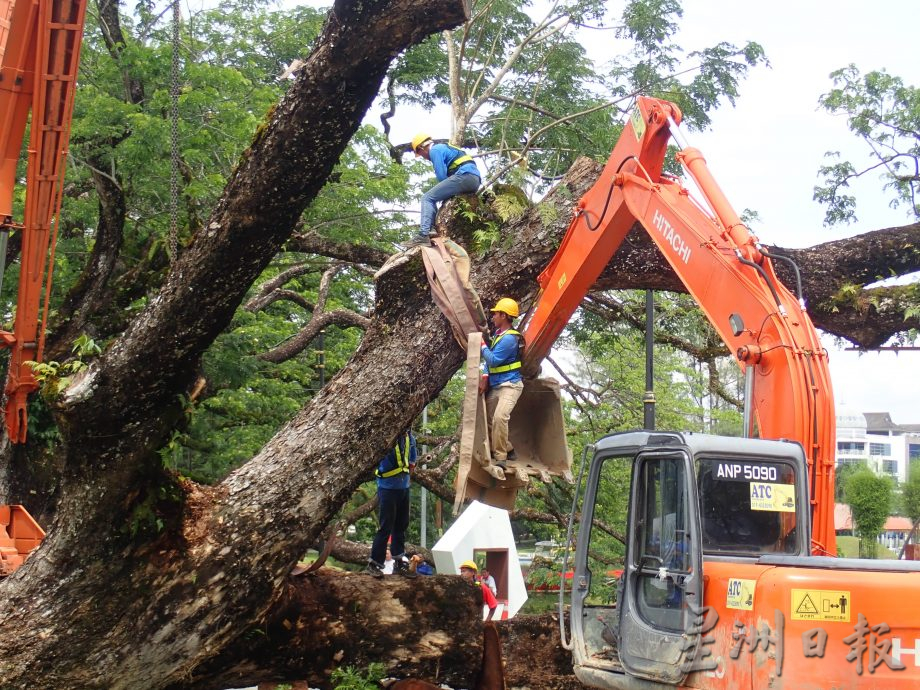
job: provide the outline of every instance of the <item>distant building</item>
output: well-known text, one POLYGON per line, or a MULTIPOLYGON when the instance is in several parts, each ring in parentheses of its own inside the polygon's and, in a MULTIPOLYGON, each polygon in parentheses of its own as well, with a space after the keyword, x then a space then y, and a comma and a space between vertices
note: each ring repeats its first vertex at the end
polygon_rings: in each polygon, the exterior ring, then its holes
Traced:
POLYGON ((837 429, 836 465, 861 464, 869 467, 880 476, 889 476, 900 484, 906 481, 910 460, 920 460, 920 424, 894 424, 888 412, 858 412, 841 405, 836 414, 837 429))
MULTIPOLYGON (((878 543, 894 551, 900 551, 912 527, 911 521, 907 517, 890 516, 886 521, 882 531, 877 538, 878 543)), ((838 536, 853 536, 855 529, 849 505, 837 503, 835 507, 835 531, 838 536)))
POLYGON ((905 480, 910 462, 914 460, 920 460, 920 424, 897 424, 892 421, 889 413, 885 412, 874 413, 868 412, 864 414, 867 421, 867 434, 871 437, 886 437, 893 442, 896 438, 903 453, 904 469, 901 481, 905 480))

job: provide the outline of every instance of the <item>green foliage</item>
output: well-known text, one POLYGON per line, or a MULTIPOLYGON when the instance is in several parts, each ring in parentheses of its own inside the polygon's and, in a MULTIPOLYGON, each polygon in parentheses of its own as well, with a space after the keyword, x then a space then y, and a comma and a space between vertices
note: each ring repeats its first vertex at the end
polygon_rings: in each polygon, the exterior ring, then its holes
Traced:
POLYGON ((865 313, 869 307, 862 286, 856 284, 844 283, 837 290, 826 302, 824 306, 833 312, 838 313, 841 309, 848 310, 852 310, 858 313, 865 313))
POLYGON ((751 67, 766 63, 762 47, 753 42, 739 46, 726 42, 690 53, 691 69, 688 79, 684 52, 675 42, 683 9, 679 0, 632 0, 620 5, 593 0, 565 0, 546 8, 504 0, 477 0, 472 6, 473 21, 449 35, 461 60, 458 73, 459 89, 452 92, 448 84, 450 73, 444 34, 432 38, 399 58, 388 74, 393 87, 386 97, 395 105, 403 103, 430 109, 461 94, 453 113, 464 112, 462 118, 452 123, 463 141, 472 141, 485 157, 481 162, 502 180, 526 180, 535 194, 544 191, 551 181, 566 171, 579 154, 606 159, 620 130, 621 117, 637 93, 674 99, 683 109, 688 123, 701 128, 709 123, 707 112, 724 98, 734 103, 739 83, 751 67), (624 51, 607 66, 594 66, 582 46, 577 30, 586 26, 597 28, 614 27, 624 51))
POLYGON ((920 461, 914 460, 910 464, 907 481, 902 485, 901 490, 902 509, 904 514, 913 522, 920 520, 920 461))
POLYGON ((164 483, 149 489, 142 499, 134 503, 131 513, 122 529, 133 538, 140 536, 145 538, 152 537, 164 530, 167 514, 177 514, 175 508, 182 501, 183 495, 172 483, 164 483))
POLYGON ((851 509, 856 530, 861 538, 861 549, 866 557, 874 557, 875 551, 876 539, 881 532, 887 519, 891 513, 892 493, 892 483, 890 479, 878 476, 868 469, 863 469, 852 474, 847 480, 844 492, 845 498, 851 509))
MULTIPOLYGON (((581 383, 590 382, 589 404, 581 405, 579 420, 589 425, 589 437, 595 439, 606 432, 643 427, 643 398, 645 390, 644 317, 644 292, 622 291, 611 296, 622 305, 622 312, 638 319, 633 326, 621 322, 610 324, 604 317, 582 309, 569 324, 570 339, 580 350, 584 359, 576 367, 576 379, 581 383)), ((683 351, 662 343, 663 338, 701 351, 719 341, 691 298, 685 295, 666 295, 658 293, 655 298, 655 327, 659 342, 656 346, 653 366, 657 424, 658 428, 736 434, 740 432, 740 416, 738 410, 726 404, 710 386, 711 381, 708 370, 683 351)), ((720 372, 729 387, 739 388, 740 382, 736 366, 723 366, 720 372)))
POLYGON ((42 362, 28 361, 27 362, 41 387, 42 394, 50 401, 55 400, 70 383, 74 375, 84 370, 88 365, 84 358, 92 357, 101 353, 101 347, 91 338, 85 334, 81 334, 75 341, 72 350, 74 357, 62 363, 55 361, 42 362))
POLYGON ((528 209, 530 205, 526 197, 521 192, 517 193, 512 189, 496 194, 492 203, 492 207, 503 222, 513 221, 521 218, 528 209))
POLYGON ((870 173, 881 173, 882 187, 890 192, 890 205, 894 208, 905 206, 909 217, 920 218, 920 201, 917 197, 920 186, 920 176, 917 171, 920 164, 920 90, 881 70, 863 74, 852 64, 830 74, 834 88, 820 98, 820 104, 829 113, 845 117, 850 130, 867 144, 870 162, 859 167, 840 159, 839 151, 825 154, 834 161, 818 169, 824 184, 814 188, 814 199, 826 205, 825 225, 856 222, 856 198, 846 191, 854 180, 870 173))
POLYGON ((385 666, 381 663, 372 663, 363 671, 351 666, 337 668, 332 671, 331 676, 334 690, 377 690, 380 686, 380 682, 385 676, 385 666))
POLYGON ((500 238, 500 228, 495 222, 489 222, 482 227, 473 231, 473 250, 477 256, 482 256, 491 249, 500 238))
POLYGON ((850 462, 839 465, 835 468, 835 502, 840 503, 845 503, 845 490, 847 482, 852 475, 868 468, 864 460, 862 462, 850 462))

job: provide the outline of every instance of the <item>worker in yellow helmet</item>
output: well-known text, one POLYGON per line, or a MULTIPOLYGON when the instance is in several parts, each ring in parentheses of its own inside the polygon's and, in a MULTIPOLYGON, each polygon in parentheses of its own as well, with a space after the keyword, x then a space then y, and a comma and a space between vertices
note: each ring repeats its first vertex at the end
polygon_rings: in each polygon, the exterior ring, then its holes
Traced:
POLYGON ((483 598, 483 603, 489 610, 485 620, 490 620, 495 612, 498 603, 496 598, 487 586, 483 586, 481 581, 477 577, 478 569, 474 561, 464 561, 459 567, 461 576, 464 580, 481 589, 483 598))
POLYGON ((512 411, 523 391, 521 364, 524 346, 523 335, 513 328, 513 320, 519 316, 519 306, 515 300, 504 296, 490 311, 494 334, 489 344, 482 343, 481 350, 487 384, 486 405, 490 435, 492 458, 497 465, 504 468, 508 462, 517 459, 509 438, 509 422, 512 411))
POLYGON ((423 194, 421 201, 421 219, 419 233, 407 243, 407 247, 431 245, 430 236, 439 203, 460 194, 476 192, 480 185, 480 172, 472 157, 460 149, 445 143, 435 143, 428 134, 421 133, 412 138, 411 147, 416 156, 427 159, 432 163, 438 183, 423 194))

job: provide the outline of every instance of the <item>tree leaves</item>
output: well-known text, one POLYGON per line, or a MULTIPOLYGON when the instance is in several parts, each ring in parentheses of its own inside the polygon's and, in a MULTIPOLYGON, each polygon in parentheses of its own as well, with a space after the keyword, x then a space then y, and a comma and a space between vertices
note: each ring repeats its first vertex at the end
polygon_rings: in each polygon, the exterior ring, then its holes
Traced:
MULTIPOLYGON (((845 117, 850 130, 867 144, 870 162, 858 167, 846 160, 820 167, 819 172, 824 184, 815 187, 813 198, 826 205, 825 225, 856 222, 856 198, 845 192, 851 181, 874 172, 879 175, 883 188, 891 191, 890 205, 894 208, 906 206, 907 215, 915 219, 920 218, 920 200, 917 196, 920 189, 920 90, 904 84, 902 80, 882 70, 869 72, 863 75, 855 65, 851 64, 830 74, 835 88, 819 98, 820 105, 829 113, 845 117)), ((827 153, 828 157, 839 158, 839 153, 827 153)))

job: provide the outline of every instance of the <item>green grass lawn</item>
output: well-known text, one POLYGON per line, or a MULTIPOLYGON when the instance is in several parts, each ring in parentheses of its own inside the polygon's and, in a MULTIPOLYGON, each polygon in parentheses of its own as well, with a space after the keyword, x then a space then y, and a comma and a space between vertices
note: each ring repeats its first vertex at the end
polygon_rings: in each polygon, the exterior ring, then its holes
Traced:
MULTIPOLYGON (((851 536, 838 536, 836 539, 838 554, 839 557, 852 558, 859 558, 859 538, 851 536)), ((897 559, 898 554, 885 547, 878 545, 876 551, 876 559, 897 559)))

